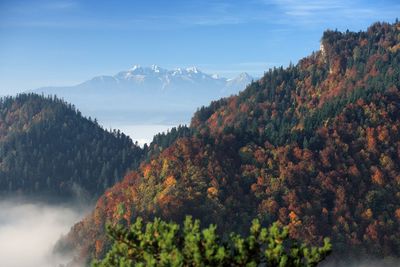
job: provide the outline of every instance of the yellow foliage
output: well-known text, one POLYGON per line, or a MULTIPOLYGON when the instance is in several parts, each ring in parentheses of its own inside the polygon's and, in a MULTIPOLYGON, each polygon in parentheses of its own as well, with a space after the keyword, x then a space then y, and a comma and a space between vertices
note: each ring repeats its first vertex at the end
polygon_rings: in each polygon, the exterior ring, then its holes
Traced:
POLYGON ((177 181, 176 180, 174 177, 175 176, 170 175, 172 176, 168 176, 165 181, 164 184, 168 187, 175 185, 177 181))
POLYGON ((400 48, 400 44, 396 44, 395 46, 389 48, 389 49, 392 53, 396 53, 400 48))
POLYGON ((169 163, 167 159, 164 159, 162 165, 161 174, 160 172, 161 177, 164 177, 167 173, 169 167, 169 163))
POLYGON ((363 212, 362 216, 366 219, 371 219, 373 215, 373 214, 372 210, 368 208, 367 210, 363 212))

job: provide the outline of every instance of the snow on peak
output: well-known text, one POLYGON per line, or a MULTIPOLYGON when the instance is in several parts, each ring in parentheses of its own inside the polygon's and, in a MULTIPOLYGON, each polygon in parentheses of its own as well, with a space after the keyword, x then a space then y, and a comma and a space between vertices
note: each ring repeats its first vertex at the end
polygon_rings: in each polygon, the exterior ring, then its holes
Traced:
POLYGON ((139 65, 135 65, 127 71, 123 71, 113 76, 117 81, 123 80, 128 81, 126 80, 142 83, 146 81, 150 81, 155 82, 156 80, 168 85, 176 83, 184 82, 201 83, 207 81, 220 82, 218 83, 225 82, 231 86, 234 84, 238 85, 240 87, 244 84, 250 83, 254 78, 248 74, 244 72, 233 78, 229 79, 222 77, 217 74, 210 74, 204 73, 195 66, 184 68, 180 68, 178 67, 170 70, 162 68, 154 63, 153 65, 143 67, 139 65))
POLYGON ((244 72, 242 73, 241 73, 237 76, 233 78, 229 79, 227 79, 228 82, 233 83, 250 83, 253 79, 253 77, 248 74, 249 73, 244 72))
POLYGON ((150 66, 152 67, 151 68, 154 72, 159 73, 160 71, 160 67, 158 65, 154 64, 150 66))
POLYGON ((175 76, 175 75, 179 75, 183 74, 183 73, 182 69, 178 67, 179 68, 175 68, 172 72, 172 75, 175 76))
POLYGON ((186 68, 186 71, 190 73, 195 73, 196 74, 200 72, 200 71, 197 67, 193 66, 192 67, 186 68))
POLYGON ((138 69, 141 69, 141 66, 137 64, 135 65, 131 68, 130 67, 129 71, 134 71, 138 69))

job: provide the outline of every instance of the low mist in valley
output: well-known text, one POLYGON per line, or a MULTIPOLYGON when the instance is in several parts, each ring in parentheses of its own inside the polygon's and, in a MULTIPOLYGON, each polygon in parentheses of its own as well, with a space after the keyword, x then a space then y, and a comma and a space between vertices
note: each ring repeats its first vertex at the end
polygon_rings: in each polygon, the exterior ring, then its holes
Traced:
POLYGON ((53 247, 61 235, 68 233, 69 229, 88 212, 90 211, 90 207, 80 205, 66 204, 46 204, 42 202, 17 199, 4 199, 0 201, 0 252, 1 266, 14 267, 39 266, 43 267, 58 266, 69 260, 67 256, 55 255, 52 254, 53 247))
POLYGON ((126 124, 114 124, 110 122, 103 123, 105 124, 107 129, 117 129, 121 130, 124 134, 129 136, 134 142, 137 141, 139 145, 143 147, 144 143, 150 144, 153 138, 153 136, 159 133, 166 132, 177 125, 163 124, 147 124, 149 125, 143 124, 138 125, 126 124))

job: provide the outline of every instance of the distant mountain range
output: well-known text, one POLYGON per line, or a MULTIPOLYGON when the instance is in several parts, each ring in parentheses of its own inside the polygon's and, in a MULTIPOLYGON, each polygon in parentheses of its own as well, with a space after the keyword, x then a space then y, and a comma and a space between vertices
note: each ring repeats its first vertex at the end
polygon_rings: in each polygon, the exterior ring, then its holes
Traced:
POLYGON ((95 117, 106 125, 110 123, 139 124, 173 124, 188 123, 191 115, 198 107, 209 104, 213 100, 232 95, 244 89, 253 79, 249 74, 243 73, 232 79, 225 78, 205 73, 194 67, 184 69, 178 68, 171 70, 164 69, 156 65, 149 67, 143 67, 136 65, 129 70, 120 72, 113 76, 98 76, 75 86, 59 87, 45 87, 34 90, 35 93, 40 93, 56 95, 73 104, 86 115, 95 117))

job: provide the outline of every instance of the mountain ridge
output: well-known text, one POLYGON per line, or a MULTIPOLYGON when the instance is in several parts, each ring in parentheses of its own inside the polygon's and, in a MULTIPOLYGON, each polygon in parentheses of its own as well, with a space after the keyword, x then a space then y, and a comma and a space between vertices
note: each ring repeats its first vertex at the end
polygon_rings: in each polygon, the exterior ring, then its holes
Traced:
POLYGON ((142 159, 144 151, 128 137, 119 131, 108 131, 102 128, 97 122, 83 116, 81 112, 71 105, 55 97, 45 97, 34 94, 21 94, 17 96, 0 98, 0 191, 4 194, 23 194, 35 197, 44 195, 69 200, 81 197, 82 199, 91 200, 101 194, 109 186, 114 183, 129 169, 135 168, 142 159))
POLYGON ((323 236, 331 237, 337 257, 354 253, 379 256, 400 256, 400 192, 399 184, 400 141, 399 120, 400 104, 400 51, 392 49, 400 44, 400 24, 375 23, 366 31, 357 33, 351 32, 326 31, 323 36, 325 54, 319 51, 286 68, 273 68, 238 95, 214 101, 208 106, 200 108, 193 117, 189 135, 175 140, 160 152, 141 164, 138 170, 129 174, 100 198, 92 214, 74 226, 68 236, 58 244, 62 247, 77 248, 79 257, 86 259, 101 257, 109 244, 103 232, 106 222, 128 224, 139 215, 146 220, 157 216, 169 220, 180 221, 188 214, 203 220, 205 224, 215 223, 225 231, 243 229, 256 216, 266 225, 276 220, 289 225, 291 236, 312 243, 320 243, 323 236))
POLYGON ((119 125, 111 125, 116 121, 122 121, 126 124, 166 124, 173 125, 189 123, 190 116, 199 106, 206 105, 214 99, 225 97, 243 90, 253 79, 249 74, 243 73, 234 78, 230 79, 204 73, 196 67, 185 68, 178 68, 171 70, 164 69, 156 65, 149 67, 142 67, 136 65, 127 70, 119 72, 112 76, 98 76, 74 86, 54 87, 43 87, 32 91, 36 93, 48 95, 56 95, 75 105, 86 115, 97 118, 103 124, 116 128, 119 125), (123 114, 130 114, 124 117, 123 114))
MULTIPOLYGON (((135 65, 131 68, 125 71, 121 71, 112 76, 108 75, 100 75, 74 86, 88 85, 92 82, 104 82, 113 81, 119 83, 129 81, 139 83, 137 85, 144 82, 147 79, 157 79, 161 81, 163 89, 169 86, 169 84, 173 78, 178 79, 187 80, 193 83, 197 83, 200 82, 194 79, 213 80, 222 84, 228 82, 241 81, 250 82, 253 78, 248 73, 244 72, 232 78, 225 78, 215 74, 208 74, 202 71, 198 68, 194 66, 193 67, 183 68, 178 67, 170 70, 162 68, 154 64, 149 67, 143 67, 140 65, 135 65)), ((242 88, 242 86, 234 84, 235 85, 224 85, 229 88, 242 88)), ((49 88, 54 88, 54 86, 48 86, 34 90, 41 90, 49 88)), ((207 87, 202 89, 207 90, 207 87)))

